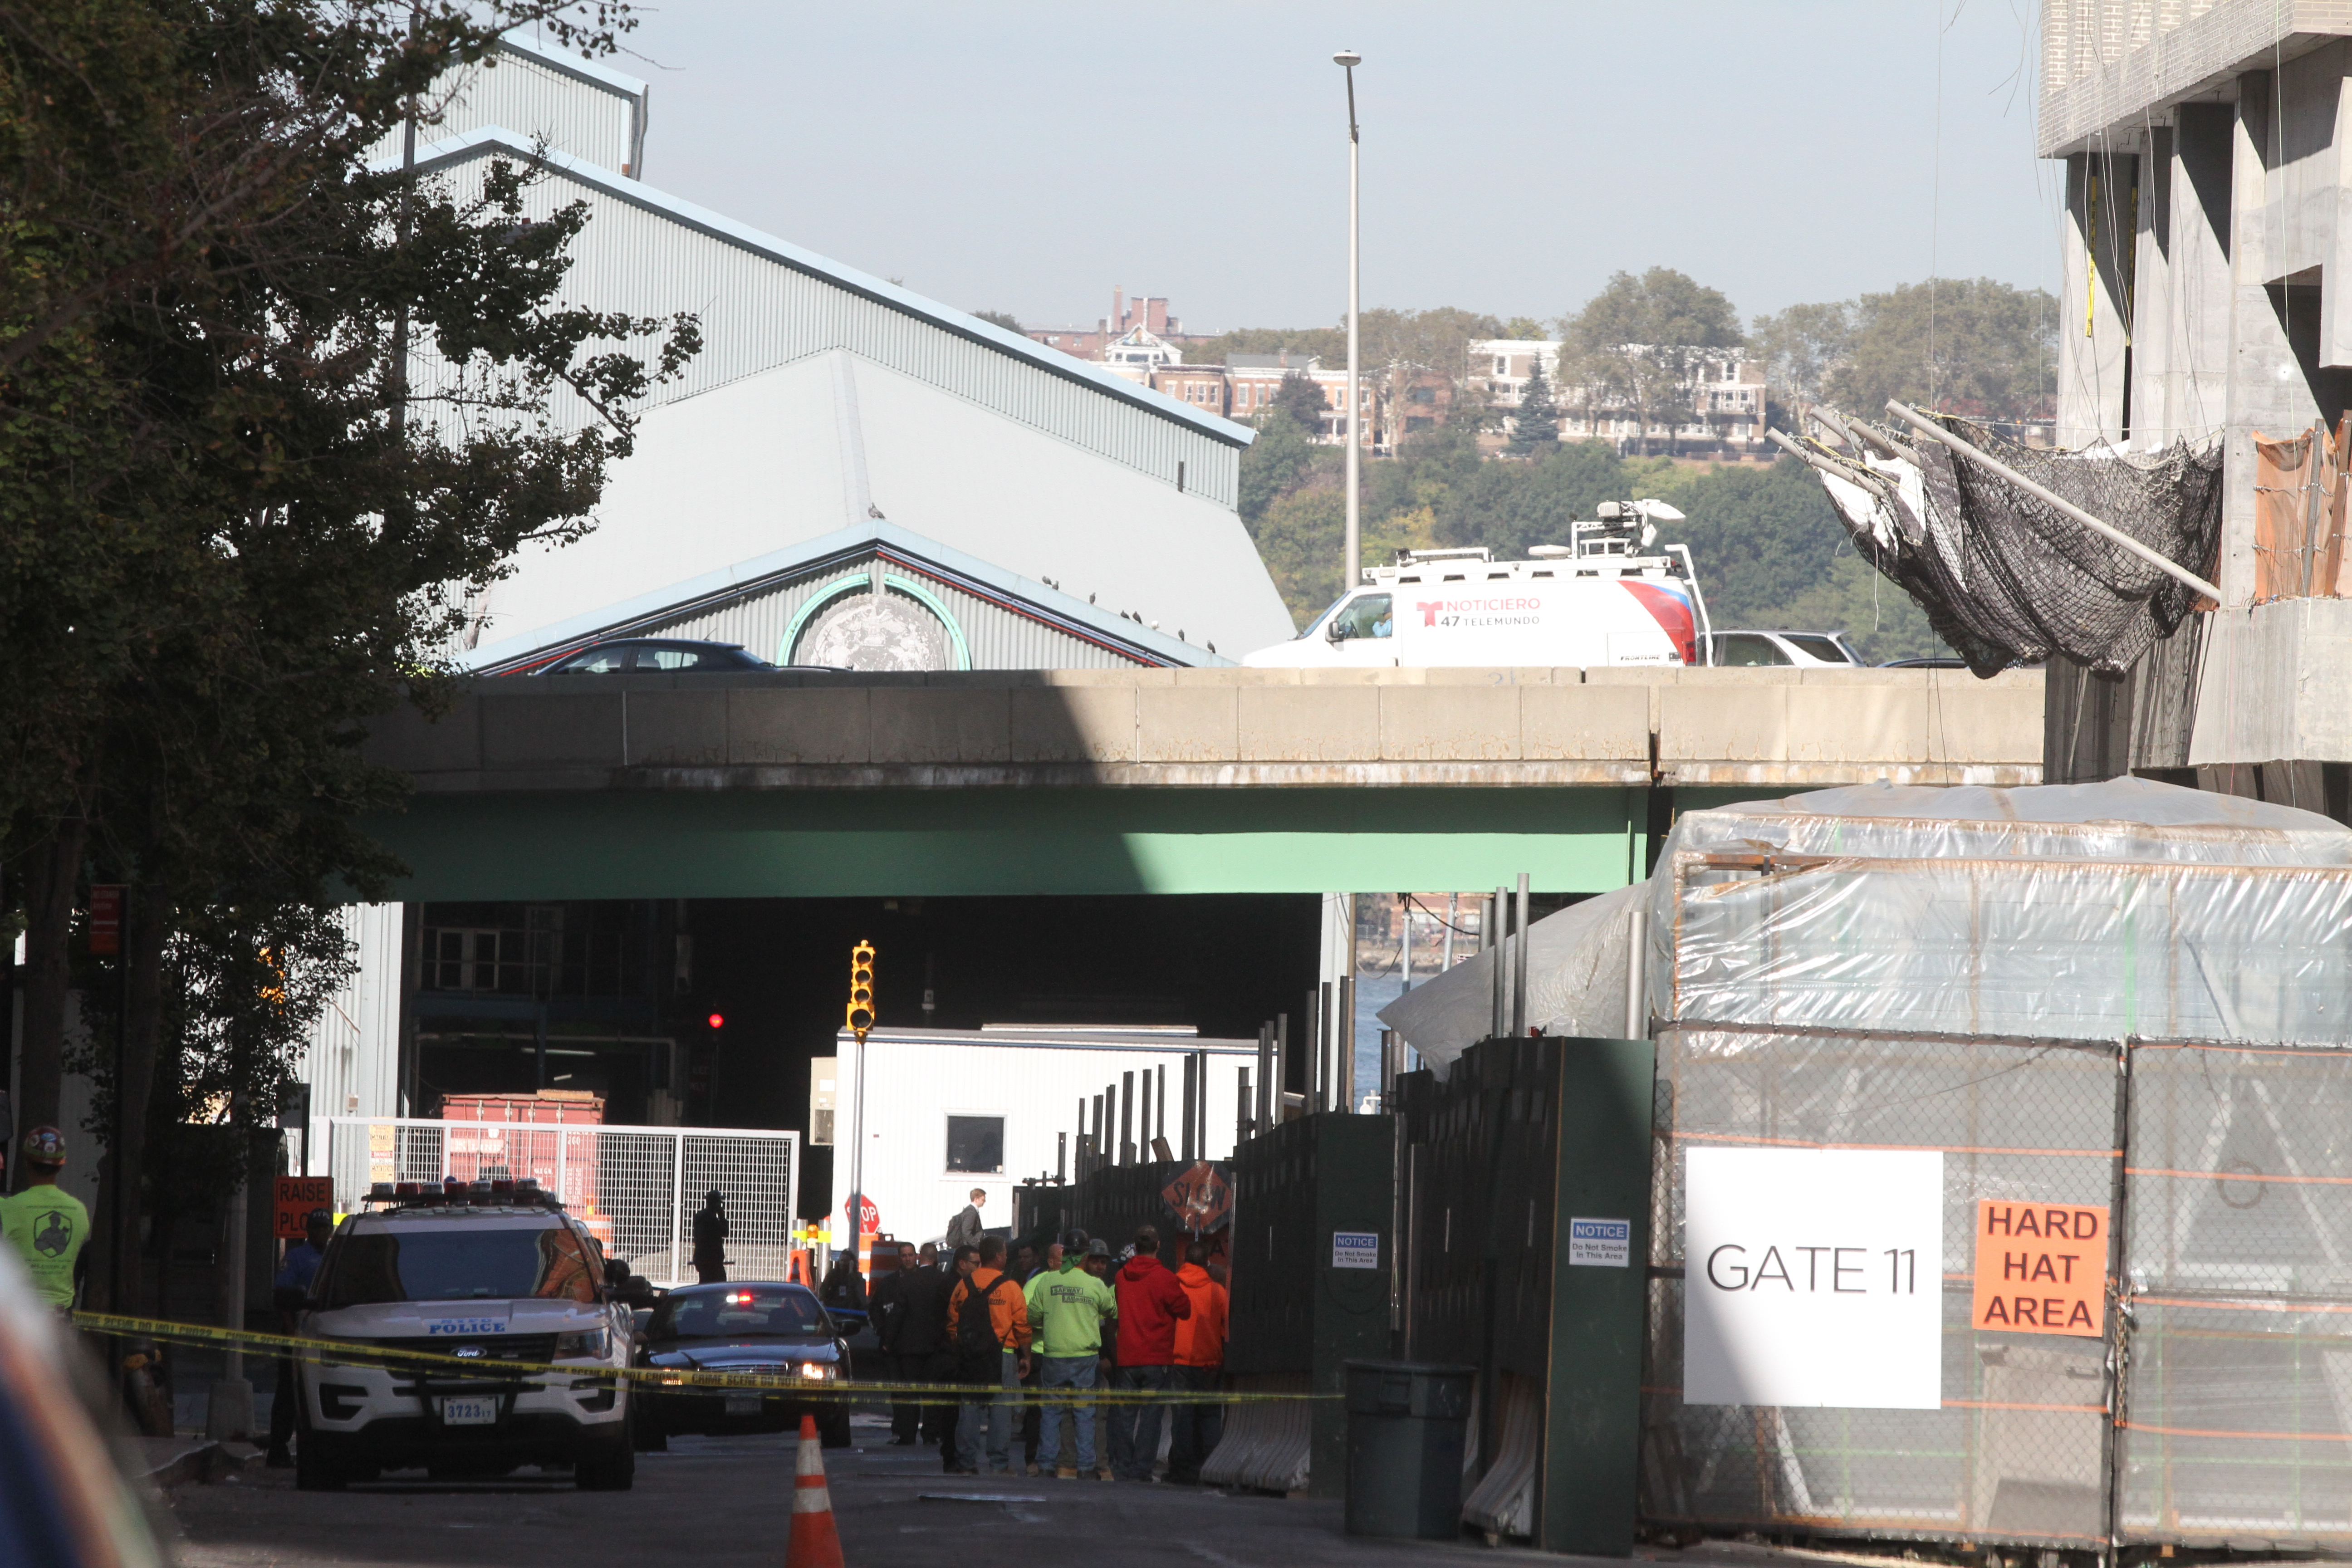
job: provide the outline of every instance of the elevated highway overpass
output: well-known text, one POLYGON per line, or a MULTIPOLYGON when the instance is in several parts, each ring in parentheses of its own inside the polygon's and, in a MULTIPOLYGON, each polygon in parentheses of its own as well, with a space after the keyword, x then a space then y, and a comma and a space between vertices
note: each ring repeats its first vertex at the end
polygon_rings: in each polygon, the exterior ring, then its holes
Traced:
POLYGON ((1545 891, 1600 891, 1643 874, 1645 850, 1679 808, 1849 783, 2031 784, 2042 776, 2042 675, 2015 670, 1986 682, 1961 671, 1741 669, 1221 669, 477 679, 437 722, 404 711, 378 724, 367 754, 415 779, 411 808, 370 825, 413 868, 396 897, 422 900, 1160 892, 1306 892, 1492 887, 1527 870, 1545 891))

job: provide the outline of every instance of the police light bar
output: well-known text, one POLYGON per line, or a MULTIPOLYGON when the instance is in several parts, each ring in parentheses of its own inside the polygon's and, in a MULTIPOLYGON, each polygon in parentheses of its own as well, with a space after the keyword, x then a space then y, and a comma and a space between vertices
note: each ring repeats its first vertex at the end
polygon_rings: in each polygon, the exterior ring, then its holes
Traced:
POLYGON ((395 1195, 394 1184, 389 1182, 376 1182, 372 1184, 368 1195, 370 1202, 383 1202, 392 1201, 395 1195))

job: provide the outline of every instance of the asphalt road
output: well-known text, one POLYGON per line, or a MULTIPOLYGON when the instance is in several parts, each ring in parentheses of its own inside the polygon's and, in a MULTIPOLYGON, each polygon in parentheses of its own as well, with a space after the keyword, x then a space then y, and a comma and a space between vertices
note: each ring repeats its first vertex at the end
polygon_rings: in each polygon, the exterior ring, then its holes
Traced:
MULTIPOLYGON (((252 1468, 222 1484, 182 1486, 168 1496, 182 1568, 305 1568, 330 1563, 386 1568, 638 1568, 674 1563, 782 1567, 788 1538, 795 1453, 791 1439, 674 1439, 669 1453, 641 1455, 635 1490, 623 1494, 580 1494, 565 1480, 515 1478, 494 1483, 383 1482, 328 1495, 296 1492, 289 1472, 252 1468)), ((1343 1536, 1339 1503, 1119 1483, 943 1477, 931 1449, 890 1447, 880 1418, 859 1416, 854 1449, 826 1451, 829 1484, 848 1568, 1020 1568, 1102 1551, 1123 1568, 1307 1568, 1321 1564, 1412 1563, 1440 1568, 1532 1554, 1475 1544, 1372 1542, 1343 1536)))

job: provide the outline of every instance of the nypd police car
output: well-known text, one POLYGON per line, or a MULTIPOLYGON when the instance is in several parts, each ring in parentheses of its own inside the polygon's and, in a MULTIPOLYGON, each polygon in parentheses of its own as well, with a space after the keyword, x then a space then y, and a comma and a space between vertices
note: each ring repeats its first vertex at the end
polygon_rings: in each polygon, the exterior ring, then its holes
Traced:
POLYGON ((376 1356, 301 1361, 296 1483, 303 1489, 335 1489, 388 1470, 423 1468, 435 1477, 488 1477, 528 1465, 571 1468, 582 1489, 626 1490, 635 1479, 629 1390, 612 1373, 632 1362, 633 1313, 608 1289, 600 1244, 530 1180, 466 1183, 454 1178, 442 1184, 376 1184, 366 1209, 345 1219, 328 1245, 299 1325, 305 1337, 368 1346, 376 1356), (470 1361, 551 1366, 546 1373, 464 1364, 470 1361))

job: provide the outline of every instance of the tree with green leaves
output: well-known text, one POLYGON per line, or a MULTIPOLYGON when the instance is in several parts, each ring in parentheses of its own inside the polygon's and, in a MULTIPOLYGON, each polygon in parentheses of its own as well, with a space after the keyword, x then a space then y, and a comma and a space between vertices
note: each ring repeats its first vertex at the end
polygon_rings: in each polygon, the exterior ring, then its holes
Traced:
POLYGON ((1639 277, 1620 270, 1579 312, 1561 321, 1564 381, 1572 369, 1589 415, 1609 405, 1629 409, 1640 423, 1642 451, 1650 452, 1653 432, 1664 432, 1668 452, 1677 451, 1679 428, 1696 420, 1696 383, 1706 365, 1745 342, 1738 316, 1727 297, 1673 268, 1652 268, 1639 277))
POLYGON ((1830 376, 1850 355, 1854 333, 1852 307, 1844 302, 1792 305, 1779 312, 1756 318, 1748 333, 1755 355, 1763 363, 1769 389, 1784 404, 1802 405, 1822 400, 1830 376))
POLYGON ((1285 374, 1277 385, 1269 411, 1286 416, 1301 430, 1316 435, 1322 431, 1324 418, 1330 407, 1325 393, 1318 384, 1304 374, 1295 371, 1285 374))
POLYGON ((1255 417, 1256 438, 1240 453, 1236 509, 1245 527, 1255 530, 1260 518, 1276 500, 1307 484, 1316 469, 1318 449, 1314 438, 1318 426, 1302 426, 1288 409, 1278 404, 1255 417))
POLYGON ((1549 384, 1544 374, 1541 355, 1534 357, 1529 377, 1523 388, 1519 406, 1515 416, 1509 449, 1515 456, 1542 457, 1559 448, 1559 418, 1549 384))
MULTIPOLYGON (((565 277, 585 205, 533 211, 534 169, 502 161, 466 188, 371 163, 371 150, 435 106, 435 83, 487 59, 502 33, 523 26, 590 56, 611 51, 626 9, 593 0, 0 0, 0 647, 14 674, 0 690, 0 861, 24 897, 28 946, 19 1121, 57 1118, 76 909, 91 879, 131 883, 128 1008, 122 1111, 135 1141, 142 1095, 191 1076, 185 978, 208 963, 230 992, 252 979, 239 949, 275 952, 276 1001, 236 997, 281 1021, 217 1035, 246 1072, 242 1115, 267 1117, 274 1068, 260 1042, 298 1037, 343 952, 323 922, 350 897, 379 895, 397 866, 354 822, 398 801, 405 783, 360 758, 366 721, 404 701, 432 706, 467 599, 504 573, 524 542, 573 539, 586 528, 608 465, 631 450, 637 405, 699 348, 695 322, 599 312, 566 299, 565 277)), ((138 1191, 136 1148, 123 1149, 125 1188, 138 1191)))
POLYGON ((1863 416, 1877 417, 1890 398, 1983 419, 2015 420, 2047 417, 2053 409, 2058 301, 2048 293, 1981 278, 1900 285, 1888 292, 1863 295, 1850 307, 1853 325, 1843 357, 1825 380, 1829 400, 1863 416))
POLYGON ((1224 363, 1234 353, 1266 354, 1288 353, 1300 363, 1316 358, 1327 363, 1345 363, 1346 340, 1344 323, 1339 328, 1238 329, 1184 345, 1184 363, 1199 364, 1224 363))
POLYGON ((977 319, 998 326, 1016 334, 1025 335, 1025 329, 1014 315, 1009 312, 994 310, 976 310, 971 313, 977 319))

